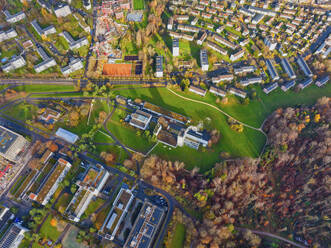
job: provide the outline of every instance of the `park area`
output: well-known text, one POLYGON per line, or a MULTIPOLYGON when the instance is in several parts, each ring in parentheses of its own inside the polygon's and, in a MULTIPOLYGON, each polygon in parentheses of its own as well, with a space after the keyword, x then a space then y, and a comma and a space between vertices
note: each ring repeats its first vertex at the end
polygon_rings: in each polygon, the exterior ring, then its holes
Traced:
MULTIPOLYGON (((132 99, 139 98, 191 118, 194 124, 202 123, 207 130, 218 129, 221 134, 221 138, 218 144, 202 151, 197 151, 186 146, 182 147, 173 148, 160 144, 156 146, 152 153, 160 156, 165 159, 178 160, 185 162, 186 168, 191 169, 195 166, 199 166, 202 171, 206 171, 212 167, 220 158, 220 152, 228 152, 231 157, 258 157, 265 143, 265 137, 263 133, 254 129, 247 127, 240 133, 231 129, 227 121, 227 117, 223 114, 215 109, 202 103, 192 102, 175 95, 166 88, 143 88, 114 92, 132 99)), ((233 96, 229 96, 228 104, 216 103, 217 97, 209 93, 203 98, 188 91, 183 92, 177 89, 173 89, 175 93, 188 98, 208 103, 226 112, 226 113, 252 127, 259 128, 265 119, 275 110, 280 107, 293 106, 300 104, 311 104, 331 90, 331 86, 329 83, 323 91, 314 85, 302 91, 298 92, 291 91, 285 93, 278 89, 268 96, 258 87, 251 89, 256 91, 257 97, 246 104, 242 104, 238 98, 233 96)), ((145 153, 154 144, 149 142, 147 138, 142 135, 137 137, 135 134, 136 130, 130 127, 126 127, 121 124, 119 115, 115 114, 107 126, 124 145, 145 153)))

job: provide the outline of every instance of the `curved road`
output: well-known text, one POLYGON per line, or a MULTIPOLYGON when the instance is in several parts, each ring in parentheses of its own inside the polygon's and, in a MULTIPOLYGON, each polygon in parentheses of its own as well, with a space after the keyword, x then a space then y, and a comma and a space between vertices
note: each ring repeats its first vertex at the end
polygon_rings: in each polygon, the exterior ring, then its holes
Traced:
POLYGON ((256 230, 252 230, 244 228, 236 228, 242 231, 250 231, 255 234, 256 234, 273 238, 277 239, 292 245, 296 247, 303 248, 307 248, 307 246, 301 245, 290 240, 282 237, 275 234, 270 233, 256 230))

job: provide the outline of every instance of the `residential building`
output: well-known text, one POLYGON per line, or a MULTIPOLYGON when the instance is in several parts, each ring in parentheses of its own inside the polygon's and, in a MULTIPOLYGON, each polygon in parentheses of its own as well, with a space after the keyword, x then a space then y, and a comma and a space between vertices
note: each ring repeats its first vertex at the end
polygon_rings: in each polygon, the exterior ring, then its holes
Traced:
POLYGON ((191 85, 190 84, 189 91, 204 97, 205 96, 207 91, 201 88, 191 85))
POLYGON ((7 22, 12 24, 22 20, 22 19, 26 18, 25 12, 21 11, 12 15, 10 13, 8 10, 4 10, 3 12, 6 18, 6 22, 7 22))
POLYGON ((206 41, 206 45, 210 48, 217 52, 221 53, 223 55, 227 55, 227 51, 215 43, 210 41, 206 41))
POLYGON ((199 20, 199 19, 200 18, 196 17, 191 21, 191 25, 193 25, 193 26, 197 24, 199 20))
POLYGON ((172 17, 171 18, 170 17, 168 21, 167 28, 168 30, 172 30, 173 29, 174 21, 172 17))
POLYGON ((66 66, 61 68, 61 71, 63 75, 68 75, 74 72, 83 68, 83 64, 81 60, 82 59, 76 58, 72 58, 74 57, 70 58, 69 64, 66 66))
POLYGON ((255 71, 256 69, 256 67, 254 66, 241 66, 243 67, 235 68, 234 69, 234 74, 236 75, 244 73, 250 73, 255 71))
POLYGON ((285 72, 286 72, 290 79, 295 79, 296 77, 296 76, 294 72, 292 67, 287 59, 288 58, 282 58, 281 60, 281 64, 285 72))
POLYGON ((37 49, 37 51, 40 56, 43 60, 42 62, 34 66, 34 70, 38 73, 39 73, 49 68, 57 65, 57 64, 54 58, 49 57, 46 52, 45 52, 41 46, 38 46, 37 49))
POLYGON ((230 59, 231 61, 235 61, 238 60, 244 56, 245 52, 243 49, 240 49, 239 51, 233 54, 231 54, 230 59))
POLYGON ((95 165, 91 165, 83 177, 83 179, 77 182, 78 189, 73 198, 69 204, 66 211, 69 215, 69 219, 75 222, 79 222, 81 217, 93 199, 93 198, 97 197, 106 183, 110 174, 108 171, 103 168, 99 163, 95 165))
POLYGON ((14 222, 4 234, 0 241, 0 247, 3 248, 18 248, 20 244, 24 238, 24 233, 30 230, 27 230, 29 229, 23 227, 19 224, 15 223, 14 222))
POLYGON ((189 17, 188 15, 174 15, 173 19, 174 17, 174 20, 179 21, 188 21, 189 17))
POLYGON ((138 248, 142 247, 146 248, 150 248, 153 246, 153 242, 155 238, 159 233, 159 229, 161 228, 163 219, 165 215, 165 211, 164 209, 153 204, 149 200, 145 199, 144 204, 141 209, 130 233, 123 247, 126 248, 138 248))
POLYGON ((223 90, 219 88, 212 86, 211 86, 209 90, 210 92, 211 93, 212 93, 218 96, 225 97, 226 95, 226 91, 223 90))
POLYGON ((327 75, 323 77, 318 79, 315 84, 319 87, 321 87, 326 84, 329 80, 330 79, 329 75, 327 75))
POLYGON ((240 81, 240 84, 245 87, 249 85, 255 84, 258 83, 262 83, 263 81, 262 77, 252 77, 254 78, 250 78, 243 80, 240 81))
POLYGON ((133 195, 131 190, 122 187, 119 192, 114 201, 113 205, 106 218, 100 230, 99 231, 99 235, 103 236, 104 238, 108 240, 112 240, 114 239, 119 228, 123 221, 134 198, 134 195, 133 195))
POLYGON ((225 46, 230 47, 228 48, 235 49, 237 47, 236 44, 233 43, 227 40, 221 36, 217 34, 213 34, 215 35, 213 36, 214 40, 224 45, 225 46))
POLYGON ((83 5, 86 10, 92 9, 91 8, 91 1, 89 0, 83 0, 83 5))
POLYGON ((276 69, 273 64, 271 60, 270 59, 266 59, 266 63, 268 71, 272 80, 275 81, 275 80, 279 80, 279 76, 276 70, 276 69))
POLYGON ((189 32, 198 33, 200 30, 201 29, 195 26, 184 24, 178 24, 177 29, 182 31, 189 32))
POLYGON ((177 38, 173 39, 172 46, 172 54, 174 57, 179 56, 179 40, 180 39, 177 38))
POLYGON ((54 12, 57 18, 64 17, 65 17, 71 14, 70 6, 67 4, 63 4, 61 3, 54 7, 54 12))
POLYGON ((56 33, 56 30, 54 26, 52 25, 49 26, 45 28, 41 28, 37 21, 38 20, 33 20, 31 23, 31 24, 35 30, 38 34, 38 35, 42 37, 43 36, 45 36, 56 33))
POLYGON ((304 73, 307 77, 312 77, 313 75, 313 74, 305 61, 300 54, 297 58, 297 62, 300 68, 304 73))
POLYGON ((9 72, 20 68, 26 65, 26 61, 24 59, 21 55, 17 56, 18 55, 14 55, 6 64, 1 67, 1 68, 5 73, 9 73, 9 72))
POLYGON ((228 91, 230 93, 234 95, 238 96, 242 98, 246 98, 247 94, 246 92, 240 89, 238 89, 234 87, 230 87, 228 91))
POLYGON ((205 41, 208 36, 207 32, 204 32, 200 38, 200 39, 197 40, 197 44, 199 45, 202 45, 204 41, 205 41))
POLYGON ((313 79, 309 77, 309 78, 306 79, 298 85, 299 89, 303 90, 303 89, 307 87, 311 84, 312 84, 313 80, 313 79))
POLYGON ((268 47, 270 51, 272 51, 276 48, 277 44, 276 39, 275 41, 272 37, 268 36, 269 37, 265 37, 264 42, 264 44, 268 47))
POLYGON ((152 115, 144 111, 140 110, 136 110, 135 112, 130 115, 130 120, 129 124, 132 126, 142 130, 146 130, 147 129, 152 118, 152 115))
POLYGON ((207 52, 207 50, 203 49, 201 49, 200 52, 200 60, 202 71, 208 71, 209 67, 208 57, 207 52))
POLYGON ((254 13, 256 13, 269 16, 276 16, 277 13, 276 12, 269 9, 266 9, 253 6, 249 6, 248 9, 250 11, 254 13))
POLYGON ((79 139, 78 135, 75 134, 67 130, 62 128, 58 128, 58 129, 55 134, 58 137, 64 140, 69 143, 73 144, 79 139))
POLYGON ((232 81, 234 78, 233 74, 222 74, 224 75, 220 75, 216 77, 212 77, 212 82, 214 83, 218 83, 222 81, 232 81))
POLYGON ((290 89, 295 86, 296 82, 294 80, 290 80, 292 81, 287 82, 281 86, 281 89, 285 92, 289 90, 290 89))
POLYGON ((30 193, 29 198, 30 199, 35 201, 39 203, 44 206, 47 204, 57 189, 59 185, 63 180, 66 175, 70 169, 71 168, 71 164, 63 158, 59 158, 54 166, 53 170, 44 182, 39 187, 35 193, 30 193))
POLYGON ((263 89, 263 91, 267 94, 268 94, 278 88, 279 84, 278 86, 278 83, 274 82, 276 83, 272 83, 268 86, 263 89))
POLYGON ((13 38, 17 36, 17 31, 16 33, 15 29, 11 28, 6 31, 0 31, 0 42, 13 38))
POLYGON ((261 20, 265 17, 264 16, 263 14, 256 14, 252 19, 252 24, 257 24, 261 21, 263 21, 261 20))
POLYGON ((77 40, 74 40, 70 34, 66 31, 63 31, 61 35, 62 35, 69 44, 71 50, 76 49, 77 49, 83 46, 88 45, 88 41, 86 37, 82 37, 77 40))
POLYGON ((247 16, 253 17, 255 14, 247 9, 248 8, 242 7, 239 8, 239 13, 241 13, 247 16))
POLYGON ((157 56, 156 59, 156 77, 163 77, 163 56, 157 56))
POLYGON ((25 150, 28 147, 29 143, 23 136, 8 129, 3 126, 0 126, 0 138, 1 142, 0 151, 0 156, 1 156, 10 161, 16 162, 19 158, 20 156, 25 150))

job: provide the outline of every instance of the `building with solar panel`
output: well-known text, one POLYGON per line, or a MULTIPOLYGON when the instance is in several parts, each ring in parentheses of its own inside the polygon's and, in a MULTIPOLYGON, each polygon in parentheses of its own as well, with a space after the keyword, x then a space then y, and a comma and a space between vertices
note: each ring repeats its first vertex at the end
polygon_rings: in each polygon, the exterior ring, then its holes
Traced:
POLYGON ((16 223, 13 223, 5 233, 1 240, 0 241, 0 247, 3 248, 17 248, 20 244, 24 237, 24 233, 28 231, 30 231, 29 230, 16 223))
POLYGON ((141 209, 139 214, 129 235, 124 245, 124 248, 149 248, 153 246, 156 237, 159 232, 159 229, 163 221, 165 214, 165 210, 153 204, 149 200, 145 200, 143 207, 141 209))
POLYGON ((17 161, 22 153, 28 145, 29 143, 23 136, 12 131, 2 126, 0 126, 0 155, 7 159, 8 160, 15 162, 17 161))
POLYGON ((200 52, 200 61, 201 67, 203 71, 208 71, 209 67, 208 59, 207 50, 203 49, 201 49, 200 52))
POLYGON ((156 59, 156 77, 163 77, 163 56, 157 56, 156 59))

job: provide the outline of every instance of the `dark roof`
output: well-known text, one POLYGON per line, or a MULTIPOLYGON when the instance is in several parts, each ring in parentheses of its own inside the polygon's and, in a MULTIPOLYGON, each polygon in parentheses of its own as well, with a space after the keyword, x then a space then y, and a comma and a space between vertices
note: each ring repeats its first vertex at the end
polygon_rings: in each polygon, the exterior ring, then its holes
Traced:
POLYGON ((2 127, 0 127, 0 152, 4 154, 6 153, 10 146, 14 143, 18 136, 14 133, 9 131, 2 127))

